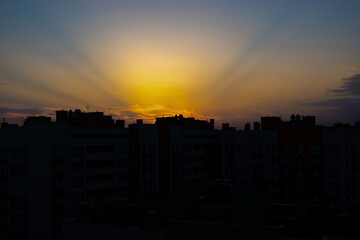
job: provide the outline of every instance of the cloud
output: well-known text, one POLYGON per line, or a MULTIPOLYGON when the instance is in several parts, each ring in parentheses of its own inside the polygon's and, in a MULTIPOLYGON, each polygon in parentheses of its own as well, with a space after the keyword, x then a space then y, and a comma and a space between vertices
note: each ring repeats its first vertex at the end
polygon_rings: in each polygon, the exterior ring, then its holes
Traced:
POLYGON ((126 110, 123 111, 122 110, 120 114, 119 112, 119 116, 129 118, 137 118, 139 114, 138 113, 126 110))
POLYGON ((40 114, 44 111, 39 110, 41 109, 33 108, 16 109, 12 108, 0 107, 0 114, 27 114, 31 115, 40 114))
POLYGON ((304 105, 309 105, 317 107, 326 107, 341 108, 358 109, 360 106, 360 97, 358 98, 344 98, 330 99, 322 101, 318 101, 307 103, 302 104, 304 105))
POLYGON ((347 78, 343 78, 342 80, 342 84, 339 88, 335 89, 330 89, 326 92, 332 94, 334 94, 340 96, 360 96, 360 74, 356 74, 352 76, 347 78))
POLYGON ((301 105, 306 105, 316 107, 320 109, 320 115, 325 119, 331 117, 333 120, 343 122, 352 122, 355 120, 360 118, 360 74, 355 74, 353 76, 341 79, 342 83, 339 87, 335 89, 331 89, 327 90, 326 95, 332 97, 329 99, 319 101, 305 102, 301 103, 301 105))
POLYGON ((136 104, 131 106, 123 107, 113 107, 111 110, 111 114, 114 116, 125 119, 130 120, 142 119, 146 120, 153 121, 158 117, 167 116, 172 116, 182 114, 186 117, 191 117, 189 116, 197 117, 201 116, 200 114, 184 109, 171 109, 159 104, 153 105, 142 105, 136 104))
POLYGON ((8 85, 6 83, 2 82, 0 82, 0 86, 8 85))
POLYGON ((318 108, 319 112, 318 116, 324 120, 327 120, 326 124, 331 124, 335 122, 341 122, 352 123, 356 120, 360 120, 360 97, 350 98, 344 98, 330 99, 321 101, 317 101, 308 103, 304 103, 304 105, 309 105, 318 108))

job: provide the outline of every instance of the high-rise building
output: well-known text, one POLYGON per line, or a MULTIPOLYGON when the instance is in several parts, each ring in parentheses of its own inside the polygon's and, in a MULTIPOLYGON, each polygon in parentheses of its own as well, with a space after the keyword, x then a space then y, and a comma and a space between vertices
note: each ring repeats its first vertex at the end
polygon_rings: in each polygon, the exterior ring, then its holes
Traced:
POLYGON ((51 122, 49 118, 39 117, 31 117, 26 119, 23 127, 0 127, 0 214, 2 239, 60 239, 61 220, 77 216, 77 207, 81 204, 95 204, 96 199, 110 200, 120 198, 128 198, 128 170, 129 130, 114 124, 110 125, 111 117, 104 116, 100 113, 88 113, 59 111, 60 119, 56 122, 51 122))
POLYGON ((328 204, 335 215, 351 215, 360 204, 360 174, 358 166, 360 162, 360 131, 359 124, 352 125, 337 124, 332 127, 317 126, 313 116, 292 116, 290 121, 283 121, 278 117, 264 117, 250 131, 250 124, 243 130, 237 130, 226 122, 221 130, 215 129, 214 120, 198 120, 180 116, 157 118, 155 124, 145 124, 140 120, 126 128, 124 120, 113 120, 111 116, 105 116, 102 112, 84 113, 79 110, 71 111, 56 111, 56 121, 52 122, 50 117, 28 117, 21 127, 3 122, 0 129, 0 239, 60 239, 62 220, 78 217, 79 205, 95 206, 98 202, 117 200, 135 201, 142 198, 183 200, 184 189, 194 189, 201 190, 215 183, 218 188, 256 190, 265 191, 273 204, 290 206, 299 200, 315 205, 328 204))

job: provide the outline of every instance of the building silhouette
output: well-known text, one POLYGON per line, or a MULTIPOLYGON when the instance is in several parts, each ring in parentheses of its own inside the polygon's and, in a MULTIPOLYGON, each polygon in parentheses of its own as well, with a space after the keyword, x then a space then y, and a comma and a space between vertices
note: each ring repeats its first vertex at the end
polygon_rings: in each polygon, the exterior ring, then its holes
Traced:
MULTIPOLYGON (((279 117, 262 117, 260 122, 253 123, 253 131, 248 123, 243 130, 237 130, 226 122, 221 129, 215 129, 215 122, 180 116, 156 118, 155 124, 144 124, 141 119, 125 128, 125 120, 114 120, 100 112, 62 111, 56 111, 56 122, 44 116, 26 118, 23 127, 3 122, 0 129, 0 239, 61 239, 62 222, 79 217, 79 211, 83 206, 96 207, 99 202, 124 201, 136 204, 141 198, 150 201, 187 201, 189 191, 194 193, 204 203, 222 205, 230 204, 236 196, 254 191, 267 198, 270 206, 263 219, 271 219, 278 224, 295 224, 292 219, 295 206, 307 206, 306 209, 326 207, 328 216, 354 216, 359 213, 360 197, 360 124, 350 125, 336 124, 331 127, 317 126, 313 116, 292 115, 289 121, 284 121, 279 117)), ((305 224, 300 226, 304 229, 311 229, 305 224)), ((175 220, 170 224, 180 223, 175 220)), ((261 224, 270 223, 264 220, 261 224)))

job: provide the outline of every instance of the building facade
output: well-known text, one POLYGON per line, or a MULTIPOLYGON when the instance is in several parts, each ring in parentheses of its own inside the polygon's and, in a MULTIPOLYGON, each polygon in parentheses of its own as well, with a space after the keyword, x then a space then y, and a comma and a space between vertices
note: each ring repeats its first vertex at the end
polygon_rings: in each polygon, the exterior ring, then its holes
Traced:
POLYGON ((60 239, 61 221, 77 217, 79 205, 94 206, 100 201, 124 200, 133 202, 140 198, 162 198, 182 200, 185 185, 201 188, 218 180, 222 183, 231 184, 234 189, 261 189, 269 193, 272 204, 293 204, 299 200, 318 205, 327 204, 332 207, 332 215, 351 215, 354 209, 360 205, 360 128, 358 123, 353 126, 338 124, 332 127, 317 126, 313 116, 294 116, 288 121, 283 121, 278 117, 262 117, 261 123, 255 123, 252 131, 248 123, 243 130, 237 130, 225 123, 220 131, 214 128, 214 120, 206 121, 180 116, 157 118, 155 124, 144 124, 141 119, 125 128, 124 120, 114 120, 100 112, 84 113, 79 110, 71 111, 57 111, 55 123, 48 117, 28 117, 21 127, 2 123, 0 130, 0 239, 60 239))

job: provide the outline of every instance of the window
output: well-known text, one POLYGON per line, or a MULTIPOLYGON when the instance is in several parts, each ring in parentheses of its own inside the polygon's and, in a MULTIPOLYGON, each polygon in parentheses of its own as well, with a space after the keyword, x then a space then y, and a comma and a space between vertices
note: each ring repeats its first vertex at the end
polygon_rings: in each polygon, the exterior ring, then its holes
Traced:
POLYGON ((87 146, 86 149, 86 153, 97 153, 114 152, 115 150, 115 146, 113 145, 101 145, 99 146, 87 146))
POLYGON ((23 198, 11 198, 10 201, 10 207, 13 209, 26 209, 27 207, 27 199, 23 198))
POLYGON ((84 178, 82 177, 73 177, 72 180, 72 187, 80 187, 84 185, 84 178))
POLYGON ((86 168, 96 168, 109 167, 113 167, 114 165, 114 160, 90 160, 86 162, 86 168))
POLYGON ((113 174, 103 174, 101 175, 93 175, 87 176, 87 179, 86 179, 88 183, 102 182, 107 181, 112 181, 114 176, 113 174))
POLYGON ((72 201, 73 203, 77 202, 81 202, 84 201, 84 192, 73 192, 72 195, 72 201))
POLYGON ((19 240, 25 240, 27 236, 26 233, 27 232, 17 231, 11 231, 10 234, 10 239, 19 240))
POLYGON ((316 145, 311 145, 310 148, 310 153, 313 155, 320 155, 320 147, 316 145))
POLYGON ((303 156, 304 154, 304 145, 297 145, 297 152, 298 154, 303 156))
POLYGON ((11 167, 11 176, 27 176, 27 165, 23 164, 12 164, 11 167))
POLYGON ((19 215, 14 214, 10 215, 10 221, 11 225, 20 226, 26 226, 26 222, 27 220, 26 215, 19 215))
POLYGON ((183 170, 183 176, 186 176, 184 177, 188 176, 192 176, 192 169, 190 168, 186 168, 184 169, 183 170))
POLYGON ((24 182, 14 182, 12 183, 11 184, 11 189, 14 194, 21 194, 25 193, 25 188, 26 186, 24 182))
POLYGON ((84 152, 83 147, 79 146, 73 146, 72 149, 72 156, 83 156, 84 154, 84 152))
POLYGON ((72 162, 72 172, 79 172, 83 171, 83 163, 81 162, 72 162))

